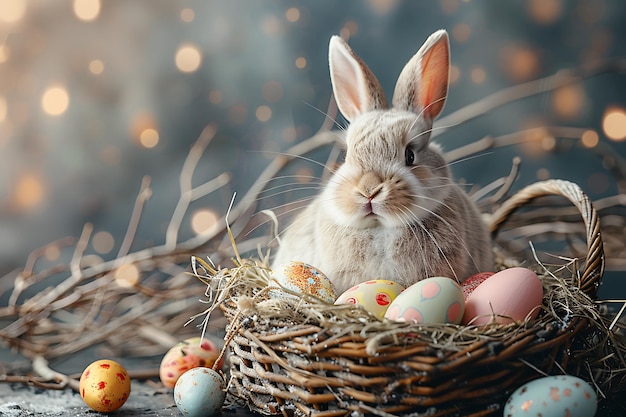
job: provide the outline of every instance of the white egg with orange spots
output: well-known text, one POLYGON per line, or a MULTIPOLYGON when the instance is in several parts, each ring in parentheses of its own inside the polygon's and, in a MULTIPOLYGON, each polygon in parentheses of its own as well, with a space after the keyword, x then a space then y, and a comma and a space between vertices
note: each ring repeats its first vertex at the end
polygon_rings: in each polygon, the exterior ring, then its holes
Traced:
POLYGON ((460 324, 464 311, 464 297, 462 289, 454 280, 444 277, 431 277, 415 283, 399 294, 389 307, 384 317, 390 320, 404 322, 422 324, 438 324, 449 323, 460 324))
POLYGON ((504 406, 504 417, 560 417, 564 416, 579 417, 593 417, 597 409, 597 395, 591 386, 582 379, 567 375, 543 377, 524 384, 511 395, 504 406))
MULTIPOLYGON (((270 284, 278 287, 282 287, 289 291, 299 294, 310 294, 328 303, 333 303, 337 297, 335 290, 330 280, 317 268, 303 262, 293 261, 289 263, 280 265, 273 271, 270 284)), ((294 295, 284 291, 278 290, 272 290, 270 293, 272 297, 276 298, 295 297, 294 295)))
POLYGON ((79 384, 79 391, 82 398, 89 407, 98 412, 111 412, 116 410, 124 404, 130 395, 131 387, 131 382, 127 372, 120 364, 111 360, 106 359, 93 362, 82 373, 79 384))
POLYGON ((336 299, 335 304, 351 304, 360 305, 379 319, 383 318, 388 308, 395 299, 404 289, 402 285, 390 280, 370 280, 358 284, 347 290, 336 299))

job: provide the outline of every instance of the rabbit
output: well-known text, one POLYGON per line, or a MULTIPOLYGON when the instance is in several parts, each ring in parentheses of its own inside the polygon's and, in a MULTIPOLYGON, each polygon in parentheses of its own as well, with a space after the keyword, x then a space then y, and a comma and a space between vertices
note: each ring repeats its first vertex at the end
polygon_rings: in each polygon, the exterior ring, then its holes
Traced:
POLYGON ((332 36, 329 46, 329 63, 332 88, 338 108, 349 124, 345 132, 345 161, 333 174, 321 191, 284 231, 272 267, 292 261, 301 261, 316 267, 330 278, 338 295, 360 282, 376 279, 392 280, 406 287, 428 277, 439 276, 449 277, 459 282, 476 273, 493 269, 493 257, 489 233, 478 209, 465 192, 454 183, 439 146, 430 141, 433 121, 442 111, 448 90, 449 68, 449 42, 446 30, 439 30, 431 35, 405 66, 398 78, 390 108, 377 78, 341 37, 332 36))

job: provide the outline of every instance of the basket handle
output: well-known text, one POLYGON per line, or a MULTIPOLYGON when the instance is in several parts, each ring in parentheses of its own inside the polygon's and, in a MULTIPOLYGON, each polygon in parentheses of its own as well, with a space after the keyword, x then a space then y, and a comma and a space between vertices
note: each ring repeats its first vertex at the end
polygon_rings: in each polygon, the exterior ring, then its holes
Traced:
POLYGON ((488 225, 493 236, 495 236, 502 225, 516 209, 539 197, 551 195, 560 195, 570 200, 579 210, 586 228, 587 254, 580 279, 580 289, 590 296, 595 295, 604 271, 605 260, 601 235, 599 218, 589 199, 579 186, 571 182, 563 180, 548 180, 532 184, 519 191, 503 203, 492 215, 488 225))

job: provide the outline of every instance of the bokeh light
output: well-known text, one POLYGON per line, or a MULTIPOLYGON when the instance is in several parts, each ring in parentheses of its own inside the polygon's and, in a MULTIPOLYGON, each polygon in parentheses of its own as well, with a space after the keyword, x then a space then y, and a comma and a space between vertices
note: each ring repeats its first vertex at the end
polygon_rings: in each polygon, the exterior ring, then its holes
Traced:
POLYGON ((6 99, 4 96, 0 96, 0 123, 2 123, 6 120, 8 112, 8 104, 6 99))
POLYGON ((305 57, 299 57, 295 60, 295 64, 297 68, 302 69, 306 68, 307 64, 307 61, 305 57))
POLYGON ((272 115, 272 111, 270 107, 266 105, 262 105, 257 108, 255 113, 258 120, 262 122, 267 122, 265 121, 271 120, 270 119, 272 115))
POLYGON ((101 8, 101 4, 100 0, 74 0, 73 5, 73 9, 74 13, 78 19, 85 21, 92 21, 96 19, 100 13, 101 8))
POLYGON ((47 89, 44 93, 42 97, 41 102, 43 109, 46 113, 53 116, 57 116, 63 114, 67 109, 69 105, 69 96, 67 91, 65 87, 59 86, 54 86, 47 89))
POLYGON ((1 45, 0 46, 0 63, 4 63, 7 62, 10 58, 10 50, 7 45, 3 45, 5 44, 1 45))
POLYGON ((534 78, 540 73, 540 62, 538 54, 530 47, 522 45, 514 45, 503 48, 500 54, 501 66, 508 77, 514 82, 523 82, 534 78))
POLYGON ((159 134, 157 130, 153 128, 146 128, 140 133, 139 137, 139 141, 142 146, 146 148, 154 148, 159 142, 159 134))
POLYGON ((472 81, 476 84, 481 84, 485 82, 486 78, 486 71, 481 67, 477 67, 473 69, 472 68, 470 75, 472 81))
POLYGON ((382 15, 386 15, 390 13, 395 9, 399 2, 398 0, 369 0, 368 2, 371 9, 376 13, 382 15))
POLYGON ((593 130, 586 130, 581 136, 581 142, 585 148, 593 148, 597 146, 599 142, 599 135, 593 130))
POLYGON ((191 225, 193 232, 199 235, 209 234, 216 230, 218 218, 217 214, 213 211, 206 209, 196 211, 191 218, 191 225))
POLYGON ((101 254, 107 254, 114 248, 115 240, 112 234, 106 231, 99 231, 94 234, 92 240, 92 245, 95 251, 101 254))
POLYGON ((452 85, 458 82, 460 78, 461 74, 459 67, 456 65, 450 65, 449 82, 452 85))
POLYGON ((452 31, 452 35, 454 39, 455 40, 462 43, 468 41, 471 35, 471 29, 469 25, 465 23, 461 23, 454 26, 452 31))
POLYGON ((209 92, 209 101, 213 104, 219 104, 222 102, 223 98, 222 92, 219 90, 213 90, 209 92))
POLYGON ((59 259, 61 255, 62 252, 60 247, 56 244, 49 244, 51 245, 47 245, 44 249, 44 256, 46 260, 53 262, 59 259))
POLYGON ((89 62, 89 70, 92 74, 97 75, 102 74, 104 70, 104 62, 98 59, 95 59, 89 62))
POLYGON ((24 174, 18 178, 15 184, 14 195, 13 199, 18 208, 23 209, 31 209, 37 207, 43 202, 45 195, 45 187, 40 175, 34 172, 30 172, 24 174))
POLYGON ((574 84, 572 85, 564 86, 555 91, 552 97, 552 105, 557 114, 562 117, 568 119, 574 119, 580 116, 583 110, 586 100, 585 92, 581 84, 574 84))
POLYGON ((563 10, 563 0, 529 0, 526 2, 528 9, 528 11, 532 19, 538 23, 546 25, 554 23, 561 17, 563 10))
POLYGON ((133 264, 126 264, 117 269, 114 273, 114 277, 116 284, 121 287, 128 288, 135 286, 138 282, 140 277, 140 272, 137 266, 133 264))
POLYGON ((178 49, 175 56, 175 62, 178 69, 182 72, 189 73, 194 72, 200 67, 202 60, 202 55, 200 49, 196 45, 190 44, 182 44, 178 49))
POLYGON ((606 111, 604 115, 602 125, 604 133, 609 139, 616 141, 623 141, 626 137, 626 111, 621 108, 613 108, 606 111))
POLYGON ((295 7, 291 7, 285 12, 285 16, 288 21, 293 23, 299 21, 301 16, 300 10, 299 9, 295 7))
POLYGON ((0 0, 0 21, 10 24, 17 23, 24 17, 26 13, 26 9, 27 5, 26 0, 0 0))
POLYGON ((189 8, 185 8, 181 10, 180 17, 182 21, 188 23, 192 22, 195 18, 195 13, 193 9, 189 8))
POLYGON ((157 136, 156 140, 158 143, 158 132, 154 116, 148 112, 140 112, 133 118, 130 130, 131 137, 140 145, 147 148, 146 144, 149 144, 155 141, 154 135, 151 131, 155 131, 157 136))

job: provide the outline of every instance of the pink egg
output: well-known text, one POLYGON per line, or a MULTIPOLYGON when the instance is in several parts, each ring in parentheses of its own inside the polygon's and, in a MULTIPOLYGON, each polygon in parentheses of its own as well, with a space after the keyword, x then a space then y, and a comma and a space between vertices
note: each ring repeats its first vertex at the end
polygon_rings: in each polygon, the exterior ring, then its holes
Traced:
POLYGON ((494 272, 481 272, 471 276, 461 283, 465 301, 467 300, 470 294, 482 283, 490 277, 494 275, 494 272))
POLYGON ((462 322, 464 324, 477 324, 498 323, 502 324, 526 320, 527 316, 532 319, 536 318, 541 309, 543 294, 543 289, 541 281, 535 273, 527 268, 516 267, 501 271, 491 276, 477 287, 468 297, 465 304, 465 311, 462 322))
POLYGON ((170 349, 164 356, 160 365, 159 374, 162 382, 166 387, 173 388, 179 377, 188 370, 198 367, 212 367, 219 356, 220 351, 217 345, 206 338, 194 337, 180 342, 170 349))

